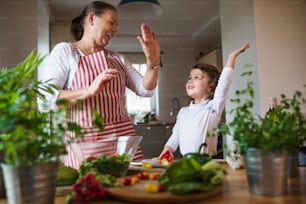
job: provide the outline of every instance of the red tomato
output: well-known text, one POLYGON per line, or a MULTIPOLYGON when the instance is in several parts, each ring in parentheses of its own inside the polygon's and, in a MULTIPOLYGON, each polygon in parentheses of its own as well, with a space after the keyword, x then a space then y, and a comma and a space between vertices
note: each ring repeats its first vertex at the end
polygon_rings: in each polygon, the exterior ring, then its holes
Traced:
POLYGON ((112 153, 108 154, 107 156, 111 157, 113 156, 117 156, 120 155, 115 152, 112 153))
POLYGON ((95 156, 91 156, 88 158, 92 161, 96 160, 98 158, 95 156))
POLYGON ((158 192, 162 192, 166 190, 164 186, 165 185, 159 184, 158 188, 158 192))
POLYGON ((142 172, 138 172, 137 175, 137 177, 141 180, 147 179, 149 175, 148 172, 140 171, 142 172))
POLYGON ((132 181, 130 178, 123 178, 121 181, 122 184, 126 186, 129 185, 131 185, 132 181))
POLYGON ((159 178, 160 174, 160 172, 154 172, 149 174, 149 179, 152 180, 157 180, 159 178))

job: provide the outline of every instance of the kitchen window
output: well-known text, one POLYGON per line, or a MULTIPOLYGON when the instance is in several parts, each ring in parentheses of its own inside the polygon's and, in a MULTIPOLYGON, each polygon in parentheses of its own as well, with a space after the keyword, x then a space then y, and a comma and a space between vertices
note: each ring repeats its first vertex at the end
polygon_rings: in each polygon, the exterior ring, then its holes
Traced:
MULTIPOLYGON (((141 116, 142 118, 147 112, 151 112, 152 111, 156 112, 157 108, 157 91, 155 92, 153 97, 142 97, 138 96, 133 92, 127 88, 126 89, 126 107, 129 114, 130 115, 136 115, 136 120, 141 120, 141 116)), ((135 69, 139 71, 143 76, 146 71, 147 67, 146 63, 145 58, 143 54, 133 53, 123 53, 129 60, 132 64, 135 69)))

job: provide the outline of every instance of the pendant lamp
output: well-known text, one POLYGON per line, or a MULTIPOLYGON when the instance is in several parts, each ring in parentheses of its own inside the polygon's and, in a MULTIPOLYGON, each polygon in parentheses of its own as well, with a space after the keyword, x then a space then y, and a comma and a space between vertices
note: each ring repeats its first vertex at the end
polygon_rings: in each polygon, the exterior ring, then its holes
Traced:
POLYGON ((162 14, 163 10, 162 6, 161 6, 157 0, 121 0, 118 6, 119 15, 123 17, 132 18, 148 18, 158 16, 162 14))

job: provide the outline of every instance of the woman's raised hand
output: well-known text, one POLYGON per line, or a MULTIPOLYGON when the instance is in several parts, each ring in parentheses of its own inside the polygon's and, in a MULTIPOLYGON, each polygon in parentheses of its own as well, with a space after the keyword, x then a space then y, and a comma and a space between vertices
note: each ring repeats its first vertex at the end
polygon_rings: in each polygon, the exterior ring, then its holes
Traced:
POLYGON ((143 23, 141 25, 141 31, 142 35, 137 37, 142 47, 144 53, 148 61, 149 59, 151 63, 155 65, 158 64, 160 64, 160 46, 156 36, 154 32, 152 32, 147 24, 143 23))

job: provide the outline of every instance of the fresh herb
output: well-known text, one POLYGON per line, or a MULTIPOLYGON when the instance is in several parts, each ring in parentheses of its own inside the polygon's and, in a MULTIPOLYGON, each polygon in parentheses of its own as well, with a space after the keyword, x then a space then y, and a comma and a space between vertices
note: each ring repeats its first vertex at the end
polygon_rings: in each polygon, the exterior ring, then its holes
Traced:
MULTIPOLYGON (((292 98, 288 98, 283 94, 279 97, 281 98, 280 102, 274 111, 274 117, 263 117, 253 112, 253 104, 255 92, 253 86, 253 82, 248 78, 246 88, 241 89, 236 91, 236 96, 230 101, 236 105, 229 113, 234 115, 232 120, 227 124, 222 124, 216 130, 224 135, 232 135, 234 140, 238 143, 240 152, 244 153, 246 149, 251 147, 260 149, 266 151, 283 150, 292 151, 298 147, 306 138, 306 119, 302 112, 302 111, 306 104, 306 99, 300 91, 295 92, 292 98)), ((242 73, 242 77, 250 77, 253 72, 249 69, 253 66, 248 64, 244 67, 248 70, 242 73)))
MULTIPOLYGON (((43 91, 52 94, 55 87, 47 82, 43 82, 35 80, 35 75, 38 65, 42 62, 43 58, 34 51, 32 51, 25 60, 12 69, 4 68, 0 69, 0 98, 0 149, 3 153, 4 157, 4 163, 16 165, 30 165, 36 163, 41 163, 58 160, 61 155, 66 154, 65 145, 63 141, 63 131, 66 130, 65 124, 61 123, 52 126, 52 115, 57 114, 54 112, 39 112, 37 106, 37 99, 43 99, 43 91)), ((62 110, 59 110, 58 114, 61 114, 62 110)))
MULTIPOLYGON (((37 68, 44 58, 39 55, 36 51, 32 51, 24 61, 12 68, 0 68, 0 150, 4 158, 1 158, 1 162, 17 166, 24 165, 30 165, 40 163, 44 163, 52 161, 59 161, 60 156, 66 154, 66 144, 64 140, 65 131, 72 131, 77 137, 81 136, 81 129, 77 124, 70 122, 64 117, 66 108, 67 101, 59 101, 59 109, 56 111, 42 112, 38 110, 38 99, 45 102, 45 93, 53 94, 58 88, 47 81, 39 81, 35 79, 35 74, 37 68)), ((93 109, 94 123, 100 130, 103 130, 103 119, 93 109)))

